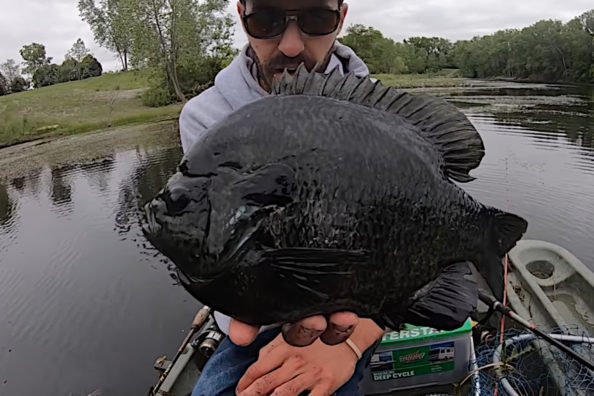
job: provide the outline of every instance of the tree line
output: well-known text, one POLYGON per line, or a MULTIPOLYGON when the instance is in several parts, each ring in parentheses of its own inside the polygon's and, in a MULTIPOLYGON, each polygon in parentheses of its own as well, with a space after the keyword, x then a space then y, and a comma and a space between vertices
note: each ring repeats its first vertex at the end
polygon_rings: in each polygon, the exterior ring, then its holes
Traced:
POLYGON ((150 88, 144 93, 143 100, 145 104, 153 106, 165 105, 177 101, 183 102, 211 85, 216 74, 225 67, 237 52, 232 45, 232 34, 233 20, 225 10, 228 5, 228 0, 79 0, 78 7, 82 19, 89 24, 95 39, 100 45, 116 53, 120 60, 123 72, 133 68, 138 69, 149 68, 154 72, 150 88))
MULTIPOLYGON (((143 101, 148 106, 162 106, 176 101, 183 102, 212 85, 215 76, 238 53, 232 44, 233 18, 225 11, 230 0, 79 0, 78 7, 81 19, 88 23, 98 44, 118 55, 122 72, 131 69, 148 69, 152 71, 149 89, 144 92, 143 101)), ((395 74, 436 72, 443 69, 458 69, 463 77, 476 78, 500 77, 514 79, 527 79, 548 82, 594 82, 594 10, 590 10, 565 23, 554 20, 542 20, 522 29, 508 29, 467 40, 451 41, 446 38, 417 36, 398 42, 384 35, 377 29, 360 25, 350 26, 339 40, 352 48, 365 60, 373 74, 386 73, 395 74)), ((33 77, 30 82, 20 76, 16 62, 10 60, 0 66, 0 93, 18 92, 30 86, 39 87, 61 82, 101 75, 102 67, 79 39, 68 53, 62 65, 53 65, 42 44, 33 43, 20 49, 26 67, 22 70, 33 77)))
POLYGON ((455 42, 439 37, 414 37, 398 42, 386 37, 379 31, 371 27, 356 25, 349 27, 340 41, 352 47, 368 64, 372 73, 391 73, 395 74, 435 72, 445 68, 459 69, 463 77, 476 78, 488 78, 497 77, 548 82, 594 82, 594 10, 590 10, 565 23, 555 20, 542 20, 522 29, 510 29, 498 31, 493 34, 455 42))
POLYGON ((64 82, 79 80, 102 75, 102 65, 88 50, 83 40, 79 38, 73 45, 71 49, 66 53, 64 61, 59 65, 52 62, 53 58, 47 56, 45 45, 38 43, 33 43, 23 46, 20 51, 24 68, 20 66, 14 59, 9 59, 0 65, 0 96, 24 91, 31 87, 38 88, 64 82), (31 76, 27 80, 22 73, 31 76))

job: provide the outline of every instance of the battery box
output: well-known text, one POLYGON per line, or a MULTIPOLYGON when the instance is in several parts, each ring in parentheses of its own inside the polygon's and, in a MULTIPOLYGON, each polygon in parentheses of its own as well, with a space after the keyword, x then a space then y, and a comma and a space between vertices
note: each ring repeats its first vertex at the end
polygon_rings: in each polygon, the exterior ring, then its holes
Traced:
POLYGON ((419 388, 448 385, 462 381, 470 372, 472 333, 472 323, 469 318, 462 327, 452 331, 440 331, 432 328, 407 325, 403 330, 386 333, 377 347, 363 378, 362 388, 366 395, 380 394, 415 388, 419 388))

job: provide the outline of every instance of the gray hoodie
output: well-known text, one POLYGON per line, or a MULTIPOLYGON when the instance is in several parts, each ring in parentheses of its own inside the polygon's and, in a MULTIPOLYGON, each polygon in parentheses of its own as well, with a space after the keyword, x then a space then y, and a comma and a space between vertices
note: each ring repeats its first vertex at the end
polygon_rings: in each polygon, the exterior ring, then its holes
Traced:
MULTIPOLYGON (((180 115, 180 135, 183 152, 187 152, 192 145, 198 141, 202 133, 213 124, 232 112, 245 105, 269 94, 260 86, 256 78, 256 70, 254 62, 247 54, 247 44, 228 67, 220 71, 215 78, 214 85, 186 103, 180 115)), ((352 49, 336 41, 326 73, 338 66, 342 73, 352 72, 360 76, 365 76, 369 74, 368 66, 356 55, 352 49)), ((218 325, 224 333, 228 333, 230 318, 215 311, 214 315, 218 325)), ((270 327, 260 329, 262 331, 270 327)))
MULTIPOLYGON (((207 128, 233 111, 268 94, 259 84, 254 77, 256 75, 254 62, 247 54, 247 44, 230 65, 218 73, 215 78, 214 85, 197 96, 188 101, 182 110, 180 117, 180 135, 183 151, 187 152, 189 148, 207 128)), ((353 72, 358 75, 368 75, 369 71, 364 62, 355 54, 353 50, 337 41, 334 47, 334 52, 328 65, 327 72, 338 66, 344 74, 346 66, 348 72, 353 72)))

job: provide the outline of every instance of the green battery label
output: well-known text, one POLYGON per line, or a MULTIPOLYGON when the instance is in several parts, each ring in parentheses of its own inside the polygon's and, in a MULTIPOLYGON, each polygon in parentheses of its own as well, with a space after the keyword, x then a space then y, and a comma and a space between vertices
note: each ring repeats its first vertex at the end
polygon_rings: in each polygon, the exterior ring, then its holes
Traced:
POLYGON ((389 350, 377 352, 373 355, 370 364, 370 370, 374 381, 384 381, 425 375, 443 373, 455 370, 455 352, 454 341, 423 346, 397 350, 389 350))

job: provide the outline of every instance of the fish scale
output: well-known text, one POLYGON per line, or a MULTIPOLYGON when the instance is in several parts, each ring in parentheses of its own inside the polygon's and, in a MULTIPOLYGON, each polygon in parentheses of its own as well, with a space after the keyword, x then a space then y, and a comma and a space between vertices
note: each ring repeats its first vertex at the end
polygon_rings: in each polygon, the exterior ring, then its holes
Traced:
POLYGON ((413 95, 352 74, 343 76, 336 70, 328 74, 310 73, 302 67, 293 76, 286 74, 275 86, 271 95, 242 107, 211 127, 185 155, 177 172, 162 191, 146 205, 147 220, 144 229, 147 240, 176 264, 184 288, 201 302, 222 313, 257 326, 296 321, 307 316, 349 310, 393 329, 404 323, 446 330, 459 327, 475 309, 478 296, 476 283, 468 279, 468 262, 474 263, 497 295, 503 287, 501 259, 525 233, 528 223, 520 217, 479 203, 456 184, 474 180, 468 173, 479 165, 485 153, 481 137, 465 116, 453 106, 438 98, 413 95), (198 200, 199 192, 207 195, 198 200))

